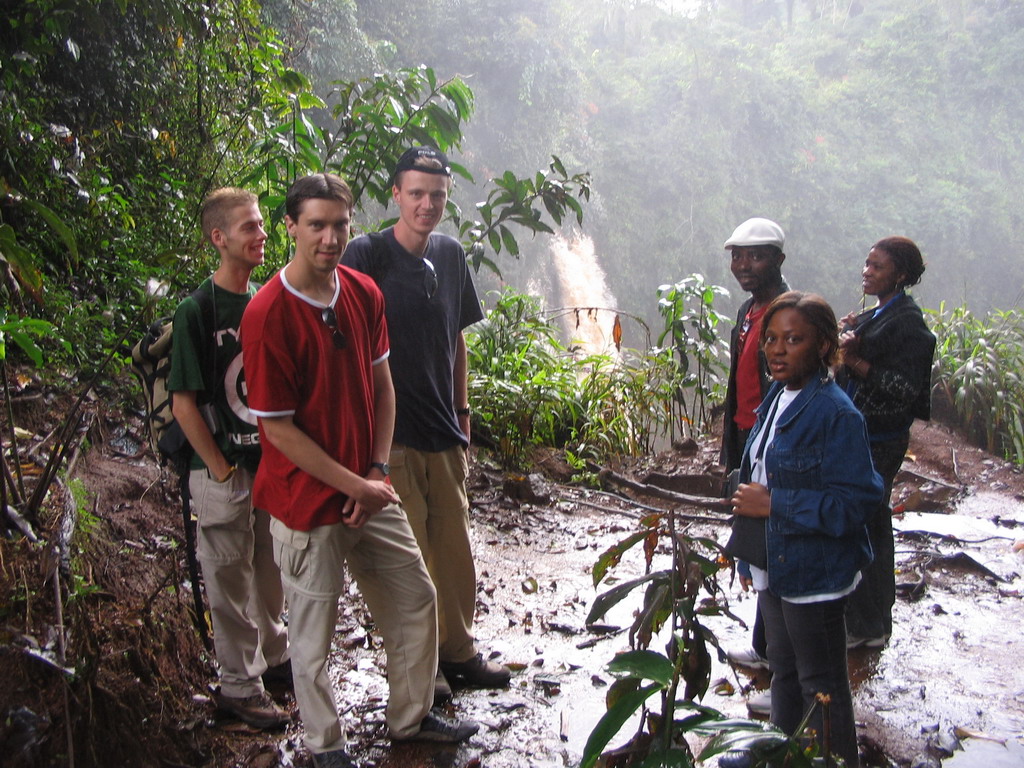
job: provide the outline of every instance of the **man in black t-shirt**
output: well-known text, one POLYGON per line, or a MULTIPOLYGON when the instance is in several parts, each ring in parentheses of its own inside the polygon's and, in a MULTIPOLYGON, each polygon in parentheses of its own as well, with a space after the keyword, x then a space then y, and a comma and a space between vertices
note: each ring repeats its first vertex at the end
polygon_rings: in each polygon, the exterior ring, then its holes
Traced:
POLYGON ((463 329, 484 318, 462 247, 455 239, 433 232, 444 212, 452 179, 446 155, 430 147, 414 147, 405 152, 396 166, 392 193, 400 214, 396 224, 379 235, 357 238, 350 243, 341 263, 374 276, 383 292, 391 349, 390 361, 397 405, 394 441, 388 462, 391 479, 402 500, 438 594, 439 651, 440 667, 435 695, 440 700, 451 694, 447 683, 475 687, 505 687, 511 677, 508 668, 484 659, 477 649, 472 629, 476 597, 476 576, 470 541, 466 482, 470 436, 466 348, 463 329))

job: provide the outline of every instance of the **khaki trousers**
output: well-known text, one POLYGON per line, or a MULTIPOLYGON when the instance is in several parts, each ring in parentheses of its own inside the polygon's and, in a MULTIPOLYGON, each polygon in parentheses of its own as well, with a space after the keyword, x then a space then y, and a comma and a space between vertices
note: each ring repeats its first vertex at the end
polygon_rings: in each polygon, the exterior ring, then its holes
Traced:
POLYGON ((437 655, 436 595, 403 509, 395 504, 379 511, 359 530, 339 524, 318 527, 308 532, 291 530, 276 518, 271 520, 270 530, 274 540, 274 556, 280 567, 288 606, 294 691, 305 731, 305 746, 316 754, 345 747, 346 736, 337 711, 327 663, 337 619, 339 597, 345 589, 343 563, 347 564, 384 639, 390 695, 385 717, 392 737, 404 738, 415 734, 432 705, 437 655))
POLYGON ((205 469, 191 471, 189 479, 190 494, 197 517, 197 551, 212 617, 214 646, 219 667, 222 694, 231 697, 248 697, 264 691, 261 676, 267 668, 288 660, 288 632, 282 620, 284 597, 279 570, 274 560, 268 513, 251 508, 252 473, 239 467, 228 481, 218 484, 205 469))
POLYGON ((472 629, 475 611, 477 582, 471 544, 466 486, 468 463, 465 450, 459 445, 442 452, 426 452, 395 444, 389 458, 392 483, 401 498, 438 596, 439 659, 448 662, 464 662, 475 656, 476 648, 472 629))

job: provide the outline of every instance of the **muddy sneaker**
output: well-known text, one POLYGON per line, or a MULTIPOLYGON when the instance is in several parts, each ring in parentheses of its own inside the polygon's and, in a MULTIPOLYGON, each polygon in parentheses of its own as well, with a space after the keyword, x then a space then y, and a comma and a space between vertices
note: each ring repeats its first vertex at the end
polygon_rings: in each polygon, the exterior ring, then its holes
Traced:
POLYGON ((725 653, 726 657, 731 663, 748 668, 757 669, 769 669, 768 660, 751 648, 739 651, 727 650, 725 653))
POLYGON ((247 697, 230 697, 219 693, 215 695, 214 700, 217 708, 256 728, 263 729, 277 728, 290 723, 290 716, 286 711, 280 708, 266 692, 247 697))
POLYGON ((313 762, 316 768, 357 768, 357 764, 348 754, 345 750, 339 749, 317 754, 313 753, 313 762))
POLYGON ((460 662, 440 662, 440 670, 451 684, 464 687, 489 688, 503 688, 509 685, 511 672, 507 667, 490 661, 484 661, 480 652, 468 661, 460 662))
POLYGON ((293 685, 293 679, 291 661, 287 660, 279 664, 270 667, 262 674, 262 680, 265 686, 278 686, 291 688, 293 685))
POLYGON ((453 693, 452 689, 441 670, 438 668, 435 679, 433 701, 433 706, 436 707, 443 705, 453 698, 453 693))
POLYGON ((758 691, 752 694, 746 701, 746 707, 750 713, 755 714, 769 716, 771 715, 771 689, 762 691, 758 691))
POLYGON ((480 727, 478 723, 468 720, 458 720, 441 715, 437 710, 432 710, 421 722, 419 731, 411 736, 397 740, 402 741, 427 741, 449 743, 455 743, 463 741, 477 733, 480 727))

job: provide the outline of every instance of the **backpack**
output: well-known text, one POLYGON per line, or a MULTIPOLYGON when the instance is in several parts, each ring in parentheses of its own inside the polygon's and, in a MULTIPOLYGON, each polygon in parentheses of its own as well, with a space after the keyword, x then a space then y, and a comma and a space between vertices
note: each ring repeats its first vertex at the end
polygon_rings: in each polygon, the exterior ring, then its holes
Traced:
MULTIPOLYGON (((171 394, 168 390, 167 383, 171 368, 173 318, 162 318, 151 325, 146 333, 131 350, 131 368, 139 379, 146 402, 146 417, 151 449, 164 462, 170 461, 181 467, 191 457, 192 449, 180 426, 174 419, 171 406, 171 394)), ((190 295, 200 308, 204 331, 215 327, 215 310, 212 293, 197 288, 190 295)), ((213 345, 209 344, 209 352, 213 353, 213 345)))
MULTIPOLYGON (((193 621, 205 648, 212 653, 213 647, 200 587, 201 577, 195 543, 195 522, 192 518, 188 476, 188 468, 193 450, 180 426, 173 417, 170 393, 167 386, 171 365, 173 318, 164 318, 153 323, 131 352, 131 367, 139 379, 146 400, 147 422, 151 448, 163 463, 170 461, 178 473, 187 562, 193 600, 193 621)), ((199 305, 205 338, 209 328, 211 340, 216 321, 215 302, 212 293, 197 288, 190 295, 199 305)), ((207 352, 211 369, 214 356, 214 344, 208 343, 207 352)))

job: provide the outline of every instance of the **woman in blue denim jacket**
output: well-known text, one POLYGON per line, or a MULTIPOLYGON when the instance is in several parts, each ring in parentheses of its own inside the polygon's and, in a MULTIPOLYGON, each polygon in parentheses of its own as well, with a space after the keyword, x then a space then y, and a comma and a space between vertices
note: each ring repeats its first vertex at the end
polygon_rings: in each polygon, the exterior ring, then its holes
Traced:
MULTIPOLYGON (((839 349, 835 313, 820 296, 793 291, 778 296, 763 319, 761 342, 774 383, 758 410, 758 419, 748 439, 741 468, 741 483, 732 500, 736 515, 765 521, 765 567, 752 566, 752 575, 766 629, 769 663, 773 673, 771 722, 792 734, 820 693, 829 695, 830 751, 844 758, 849 768, 857 768, 859 761, 847 665, 844 607, 846 596, 854 590, 872 556, 865 523, 881 499, 882 483, 873 466, 863 417, 828 375, 839 349)), ((825 732, 820 703, 809 723, 820 740, 825 732)))

